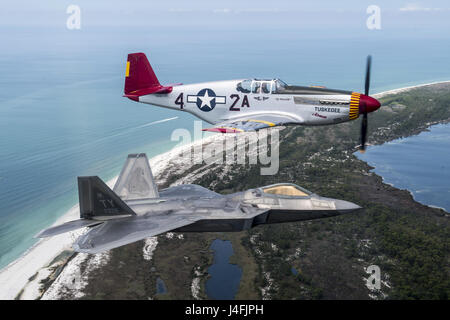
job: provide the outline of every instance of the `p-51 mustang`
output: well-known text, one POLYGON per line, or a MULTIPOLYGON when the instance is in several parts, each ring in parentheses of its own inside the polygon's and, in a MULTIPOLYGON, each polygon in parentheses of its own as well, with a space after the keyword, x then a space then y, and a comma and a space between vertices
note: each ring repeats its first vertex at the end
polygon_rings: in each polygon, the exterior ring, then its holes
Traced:
POLYGON ((124 96, 135 101, 188 112, 205 121, 215 126, 203 130, 225 133, 232 133, 250 131, 271 127, 289 125, 326 125, 339 123, 357 119, 363 113, 361 132, 361 143, 360 150, 364 152, 367 129, 367 114, 376 110, 380 107, 380 103, 369 95, 371 56, 367 60, 365 87, 365 95, 355 92, 317 87, 309 87, 288 85, 279 79, 268 80, 258 79, 247 79, 211 82, 184 85, 180 84, 163 86, 159 82, 149 62, 144 53, 133 53, 128 55, 125 80, 124 96))
POLYGON ((169 231, 182 232, 215 232, 240 231, 262 224, 298 221, 322 218, 348 213, 361 208, 357 205, 346 201, 321 197, 293 184, 286 183, 276 184, 227 195, 222 195, 200 186, 191 184, 181 185, 159 190, 154 181, 146 154, 130 154, 112 191, 98 176, 86 177, 78 177, 80 219, 43 230, 36 237, 48 237, 86 227, 90 227, 89 231, 78 238, 73 246, 77 252, 97 253, 124 245, 169 231))

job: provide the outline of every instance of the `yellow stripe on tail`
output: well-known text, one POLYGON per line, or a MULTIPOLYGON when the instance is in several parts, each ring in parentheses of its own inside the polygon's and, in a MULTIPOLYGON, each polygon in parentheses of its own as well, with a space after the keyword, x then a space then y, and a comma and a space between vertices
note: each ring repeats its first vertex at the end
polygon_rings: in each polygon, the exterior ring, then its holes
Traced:
POLYGON ((130 66, 130 61, 127 61, 126 70, 125 76, 128 77, 129 76, 130 66))

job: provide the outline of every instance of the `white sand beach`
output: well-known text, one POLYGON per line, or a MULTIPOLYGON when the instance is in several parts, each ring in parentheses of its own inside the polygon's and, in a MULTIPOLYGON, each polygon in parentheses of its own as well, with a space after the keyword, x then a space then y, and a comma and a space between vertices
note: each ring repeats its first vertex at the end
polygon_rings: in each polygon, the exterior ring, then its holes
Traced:
MULTIPOLYGON (((28 250, 18 259, 11 263, 0 271, 0 299, 15 299, 20 292, 22 292, 20 299, 35 299, 40 297, 42 293, 40 290, 40 281, 47 278, 53 271, 53 268, 58 265, 58 261, 50 265, 50 263, 65 250, 72 250, 71 246, 74 241, 84 230, 79 230, 40 240, 28 250)), ((167 152, 154 157, 150 161, 151 167, 154 175, 158 183, 163 183, 172 173, 176 172, 177 168, 184 167, 183 172, 190 168, 185 166, 182 159, 179 155, 196 146, 222 141, 224 135, 214 134, 201 140, 196 141, 191 144, 175 148, 167 152)), ((391 94, 408 91, 415 88, 441 83, 448 83, 449 81, 436 82, 396 89, 383 92, 373 95, 376 99, 391 94)), ((68 212, 55 222, 55 225, 79 218, 79 209, 78 204, 71 208, 68 212)), ((118 177, 115 177, 106 183, 112 188, 118 177)))

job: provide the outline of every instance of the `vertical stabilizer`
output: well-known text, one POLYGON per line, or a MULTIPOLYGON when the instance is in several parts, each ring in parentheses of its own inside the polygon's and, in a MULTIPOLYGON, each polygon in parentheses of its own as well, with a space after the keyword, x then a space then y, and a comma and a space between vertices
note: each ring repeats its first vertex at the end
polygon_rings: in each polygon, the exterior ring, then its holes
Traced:
POLYGON ((133 53, 128 55, 127 63, 126 67, 125 82, 124 93, 128 94, 144 89, 161 86, 146 56, 144 53, 133 53))
POLYGON ((153 177, 152 173, 146 154, 143 153, 139 154, 129 154, 127 160, 123 167, 118 179, 113 189, 113 191, 117 194, 124 200, 148 198, 158 198, 159 196, 158 189, 153 177))

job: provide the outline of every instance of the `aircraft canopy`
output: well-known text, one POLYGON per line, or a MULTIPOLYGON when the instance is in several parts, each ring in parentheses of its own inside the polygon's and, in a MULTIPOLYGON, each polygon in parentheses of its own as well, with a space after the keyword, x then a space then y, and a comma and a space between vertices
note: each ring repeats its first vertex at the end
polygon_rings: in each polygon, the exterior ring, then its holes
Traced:
POLYGON ((288 85, 279 79, 274 79, 270 80, 266 79, 247 79, 242 81, 237 84, 237 91, 244 93, 266 94, 275 93, 280 93, 288 85))
POLYGON ((263 192, 267 194, 272 194, 285 196, 304 197, 308 197, 311 193, 311 192, 294 184, 277 184, 268 186, 262 188, 263 192))

